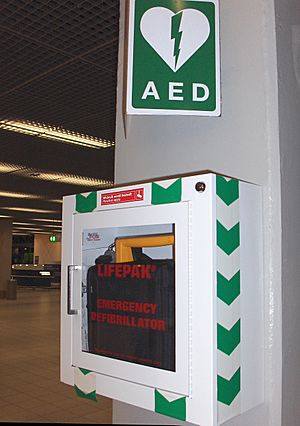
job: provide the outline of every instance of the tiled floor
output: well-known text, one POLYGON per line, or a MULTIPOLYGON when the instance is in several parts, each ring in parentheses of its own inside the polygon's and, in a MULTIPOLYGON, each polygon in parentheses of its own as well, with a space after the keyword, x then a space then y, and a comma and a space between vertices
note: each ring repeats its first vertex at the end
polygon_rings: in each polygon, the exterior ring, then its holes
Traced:
POLYGON ((111 424, 111 400, 97 396, 97 402, 77 397, 73 387, 62 384, 59 379, 59 338, 60 316, 60 289, 38 289, 34 290, 28 289, 18 289, 17 300, 0 299, 0 422, 71 423, 88 423, 111 424))

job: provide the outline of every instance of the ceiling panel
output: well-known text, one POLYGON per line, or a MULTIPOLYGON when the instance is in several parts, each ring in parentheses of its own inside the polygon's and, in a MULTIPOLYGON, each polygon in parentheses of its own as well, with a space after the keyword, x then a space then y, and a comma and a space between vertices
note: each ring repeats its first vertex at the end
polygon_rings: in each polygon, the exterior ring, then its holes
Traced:
MULTIPOLYGON (((119 0, 85 0, 81 1, 41 0, 1 0, 0 5, 0 120, 8 119, 27 120, 44 123, 77 132, 113 141, 115 137, 115 124, 119 26, 119 0)), ((99 149, 85 148, 12 132, 0 130, 0 195, 0 215, 5 213, 2 207, 16 206, 27 208, 45 209, 45 205, 55 205, 58 209, 58 213, 35 213, 34 218, 61 218, 61 204, 56 204, 45 200, 60 199, 64 195, 112 186, 114 170, 114 148, 99 149), (27 194, 35 194, 38 199, 6 197, 4 191, 27 194)), ((32 219, 32 214, 24 211, 14 212, 10 209, 10 214, 19 221, 32 219)))
MULTIPOLYGON (((66 144, 54 141, 49 141, 41 138, 29 136, 3 130, 0 130, 1 151, 0 152, 0 163, 10 163, 16 165, 16 169, 23 167, 41 170, 55 171, 70 174, 75 174, 102 179, 113 180, 113 166, 114 152, 113 148, 97 149, 84 148, 76 145, 66 144)), ((1 176, 1 166, 0 168, 0 178, 1 176)))
POLYGON ((57 49, 65 50, 67 47, 70 54, 74 56, 93 48, 101 42, 106 41, 118 36, 118 28, 119 2, 114 0, 86 0, 82 1, 58 0, 2 0, 1 5, 1 13, 5 16, 5 20, 10 29, 16 31, 22 31, 24 35, 33 39, 38 39, 41 43, 45 43, 57 49))

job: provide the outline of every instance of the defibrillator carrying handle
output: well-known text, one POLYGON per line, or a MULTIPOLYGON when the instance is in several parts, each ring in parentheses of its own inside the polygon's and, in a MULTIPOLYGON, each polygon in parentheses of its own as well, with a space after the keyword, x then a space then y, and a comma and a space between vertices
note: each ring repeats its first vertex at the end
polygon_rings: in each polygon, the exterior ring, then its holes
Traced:
POLYGON ((115 239, 116 255, 116 261, 119 263, 128 262, 136 260, 139 258, 145 257, 142 252, 142 247, 158 247, 170 245, 175 245, 175 235, 172 233, 168 233, 166 234, 158 234, 143 236, 119 237, 115 239), (133 250, 134 248, 139 249, 134 252, 133 250))
POLYGON ((73 271, 81 268, 77 265, 68 265, 67 268, 67 314, 70 315, 75 315, 79 312, 77 310, 72 308, 72 294, 71 290, 72 284, 71 276, 73 271))

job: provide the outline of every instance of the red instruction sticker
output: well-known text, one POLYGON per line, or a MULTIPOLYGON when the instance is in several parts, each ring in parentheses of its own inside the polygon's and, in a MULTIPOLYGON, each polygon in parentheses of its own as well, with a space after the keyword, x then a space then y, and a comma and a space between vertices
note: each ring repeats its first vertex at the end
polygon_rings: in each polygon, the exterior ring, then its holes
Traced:
POLYGON ((112 192, 101 194, 101 205, 109 205, 123 203, 141 201, 145 200, 144 199, 144 188, 138 188, 136 189, 119 191, 117 192, 112 192))

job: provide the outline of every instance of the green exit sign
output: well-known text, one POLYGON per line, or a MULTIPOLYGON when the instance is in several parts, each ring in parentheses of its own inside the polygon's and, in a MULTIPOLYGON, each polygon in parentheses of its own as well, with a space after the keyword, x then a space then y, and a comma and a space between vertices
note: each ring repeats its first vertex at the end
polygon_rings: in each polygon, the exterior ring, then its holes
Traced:
POLYGON ((219 41, 219 0, 130 0, 130 17, 128 39, 128 71, 127 94, 127 114, 152 114, 156 115, 165 114, 215 116, 220 116, 220 64, 219 41))
POLYGON ((52 242, 57 242, 57 236, 56 235, 52 235, 49 237, 49 241, 52 242))

